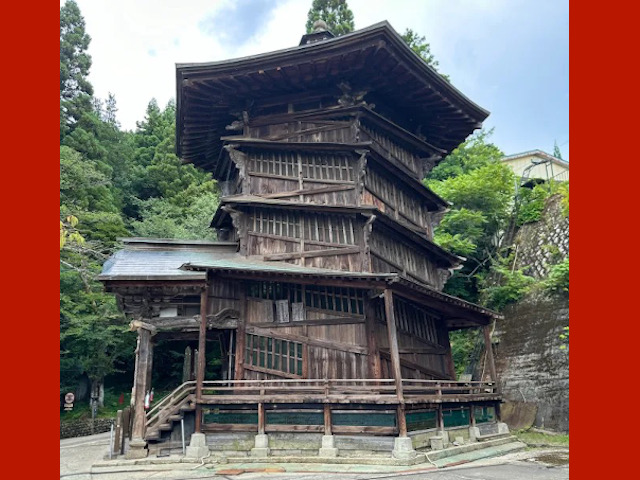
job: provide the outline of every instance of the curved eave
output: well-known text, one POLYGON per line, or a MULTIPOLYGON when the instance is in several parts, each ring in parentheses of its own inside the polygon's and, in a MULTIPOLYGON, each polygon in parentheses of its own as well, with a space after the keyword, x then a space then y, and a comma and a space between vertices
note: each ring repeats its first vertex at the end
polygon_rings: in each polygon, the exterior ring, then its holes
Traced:
POLYGON ((200 165, 211 161, 217 153, 218 139, 223 135, 224 126, 230 119, 228 111, 233 104, 257 95, 270 95, 301 92, 308 88, 334 86, 342 79, 366 78, 374 90, 373 95, 380 93, 402 109, 411 110, 409 116, 421 116, 441 135, 435 146, 449 152, 481 124, 489 112, 474 103, 443 78, 408 47, 397 32, 385 21, 341 37, 264 54, 218 62, 177 64, 176 71, 177 94, 177 118, 176 143, 179 157, 200 165), (389 67, 385 73, 377 68, 377 59, 383 59, 389 67), (418 98, 409 91, 421 91, 424 98, 418 98), (185 139, 191 143, 187 149, 185 139))

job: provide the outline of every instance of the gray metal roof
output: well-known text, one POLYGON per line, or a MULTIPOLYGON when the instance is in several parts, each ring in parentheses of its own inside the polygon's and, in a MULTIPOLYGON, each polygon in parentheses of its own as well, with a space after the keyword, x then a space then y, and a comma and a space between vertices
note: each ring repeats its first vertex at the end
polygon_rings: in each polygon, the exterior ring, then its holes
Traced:
POLYGON ((376 274, 335 270, 307 267, 281 262, 267 262, 258 257, 246 257, 236 253, 236 243, 195 242, 189 241, 134 238, 136 239, 122 239, 126 247, 113 255, 104 263, 102 272, 98 277, 99 281, 128 280, 206 280, 206 270, 273 273, 295 275, 350 278, 383 279, 397 278, 397 274, 376 274))

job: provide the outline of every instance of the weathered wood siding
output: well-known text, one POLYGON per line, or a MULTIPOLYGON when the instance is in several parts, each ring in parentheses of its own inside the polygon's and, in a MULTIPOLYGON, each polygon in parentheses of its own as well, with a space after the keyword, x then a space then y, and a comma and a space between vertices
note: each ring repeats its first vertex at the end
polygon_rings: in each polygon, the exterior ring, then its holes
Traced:
POLYGON ((423 161, 414 153, 400 145, 389 136, 382 133, 368 126, 361 125, 360 130, 360 141, 370 141, 375 143, 387 155, 401 164, 408 169, 417 180, 421 180, 424 172, 423 161))
POLYGON ((415 230, 432 238, 431 216, 427 208, 416 194, 400 184, 391 180, 383 172, 369 167, 364 178, 364 187, 360 204, 365 205, 372 205, 393 218, 406 224, 415 230))
POLYGON ((362 271, 362 259, 360 247, 363 235, 361 222, 354 215, 314 213, 305 214, 291 211, 271 209, 250 209, 246 217, 247 226, 246 250, 248 255, 261 255, 270 260, 280 260, 300 265, 347 271, 362 271))
POLYGON ((443 288, 443 277, 439 272, 438 267, 428 258, 424 252, 408 243, 403 242, 396 236, 392 236, 384 229, 374 229, 369 240, 369 244, 371 257, 372 271, 378 273, 386 273, 393 272, 402 273, 439 289, 443 288))
POLYGON ((245 379, 290 378, 366 378, 368 374, 367 346, 364 318, 364 291, 348 288, 308 286, 292 284, 280 284, 269 282, 252 282, 248 287, 245 323, 247 338, 245 345, 245 379), (287 363, 288 368, 282 368, 282 361, 276 360, 284 344, 288 350, 286 362, 295 362, 295 368, 291 370, 292 363, 287 363))
MULTIPOLYGON (((442 379, 449 378, 447 371, 447 356, 449 352, 448 344, 443 336, 447 334, 443 321, 432 313, 407 300, 394 296, 394 303, 395 314, 402 378, 430 379, 442 379)), ((382 378, 393 378, 393 372, 389 355, 389 349, 387 329, 382 302, 376 301, 374 310, 376 317, 376 339, 381 355, 381 364, 382 378)))

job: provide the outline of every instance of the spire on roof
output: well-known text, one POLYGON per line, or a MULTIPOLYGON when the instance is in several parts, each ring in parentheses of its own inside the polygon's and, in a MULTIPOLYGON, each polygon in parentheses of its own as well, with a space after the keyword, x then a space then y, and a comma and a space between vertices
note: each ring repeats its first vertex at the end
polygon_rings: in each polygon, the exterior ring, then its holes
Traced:
POLYGON ((326 22, 322 20, 316 20, 313 25, 313 32, 302 36, 301 40, 299 45, 304 45, 321 41, 327 40, 336 36, 330 31, 328 29, 326 22))

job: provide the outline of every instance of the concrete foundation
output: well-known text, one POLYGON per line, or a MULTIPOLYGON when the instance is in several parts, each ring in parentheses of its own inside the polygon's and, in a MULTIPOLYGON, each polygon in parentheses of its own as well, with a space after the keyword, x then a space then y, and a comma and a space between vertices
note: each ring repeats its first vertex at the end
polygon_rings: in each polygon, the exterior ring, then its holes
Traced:
POLYGON ((186 447, 185 458, 194 458, 199 459, 207 456, 211 453, 206 443, 206 438, 205 434, 201 433, 193 433, 191 437, 190 445, 186 447))
POLYGON ((332 458, 338 456, 338 450, 335 446, 334 435, 323 435, 322 440, 322 446, 319 450, 319 457, 332 458))
POLYGON ((412 439, 409 437, 396 437, 394 440, 394 448, 392 452, 392 458, 402 460, 410 460, 415 458, 417 454, 413 447, 412 439))
POLYGON ((146 458, 148 454, 147 446, 147 442, 142 439, 137 439, 133 438, 129 443, 129 447, 125 455, 125 459, 137 459, 146 458))
POLYGON ((270 449, 269 448, 269 439, 267 434, 257 434, 255 437, 255 446, 251 449, 250 456, 255 457, 268 457, 270 449))
POLYGON ((498 433, 501 434, 506 434, 510 433, 509 428, 507 424, 502 422, 498 422, 498 433))

